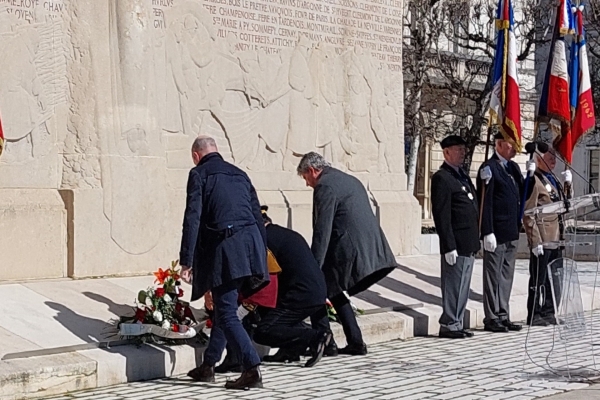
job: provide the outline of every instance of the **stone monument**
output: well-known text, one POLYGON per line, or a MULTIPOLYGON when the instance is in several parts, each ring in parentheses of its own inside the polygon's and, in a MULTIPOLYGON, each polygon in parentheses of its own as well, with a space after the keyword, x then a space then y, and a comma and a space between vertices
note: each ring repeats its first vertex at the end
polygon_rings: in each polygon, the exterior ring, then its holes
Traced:
POLYGON ((315 149, 337 166, 356 175, 365 184, 392 248, 398 254, 413 253, 420 233, 420 207, 407 190, 404 169, 402 59, 402 0, 0 0, 0 113, 6 137, 6 149, 0 160, 0 280, 29 278, 78 277, 147 273, 178 257, 187 175, 192 165, 189 146, 199 133, 214 136, 224 157, 249 172, 263 204, 268 204, 276 222, 299 230, 309 241, 311 232, 312 193, 294 171, 302 154, 315 149))

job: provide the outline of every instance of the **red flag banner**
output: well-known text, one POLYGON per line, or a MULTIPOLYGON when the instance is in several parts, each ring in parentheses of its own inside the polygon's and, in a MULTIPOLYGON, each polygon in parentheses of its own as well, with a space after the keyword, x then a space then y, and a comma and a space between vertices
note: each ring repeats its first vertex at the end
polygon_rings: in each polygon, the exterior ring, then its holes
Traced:
POLYGON ((1 115, 0 117, 0 156, 1 156, 4 149, 5 142, 4 137, 2 126, 1 115))

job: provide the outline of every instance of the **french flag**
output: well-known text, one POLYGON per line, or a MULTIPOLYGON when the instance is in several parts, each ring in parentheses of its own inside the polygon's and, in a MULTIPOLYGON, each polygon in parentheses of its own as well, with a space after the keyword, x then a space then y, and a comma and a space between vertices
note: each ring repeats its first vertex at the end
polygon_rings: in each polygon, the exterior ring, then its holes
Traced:
POLYGON ((569 93, 569 66, 567 61, 565 35, 573 32, 573 17, 569 0, 561 0, 557 8, 556 19, 546 72, 537 114, 537 121, 546 122, 553 131, 555 145, 564 140, 568 140, 570 136, 571 107, 569 93))
POLYGON ((591 85, 583 19, 583 5, 572 9, 575 22, 575 35, 571 51, 571 68, 570 97, 571 115, 572 119, 571 124, 571 131, 559 139, 555 144, 556 147, 566 160, 570 163, 572 162, 572 152, 579 139, 594 128, 596 123, 591 85))
POLYGON ((494 63, 493 88, 490 101, 490 109, 491 123, 497 125, 505 140, 512 144, 517 151, 521 151, 522 146, 521 139, 520 93, 517 72, 517 45, 514 30, 514 14, 511 0, 499 0, 497 14, 496 26, 498 33, 494 63))

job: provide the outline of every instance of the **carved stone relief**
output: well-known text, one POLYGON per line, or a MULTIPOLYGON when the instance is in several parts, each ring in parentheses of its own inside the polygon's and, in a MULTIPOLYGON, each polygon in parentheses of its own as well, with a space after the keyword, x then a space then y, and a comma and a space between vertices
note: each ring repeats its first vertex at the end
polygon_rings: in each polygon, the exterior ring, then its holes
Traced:
POLYGON ((0 104, 0 110, 6 138, 6 150, 2 158, 2 163, 13 165, 18 164, 25 164, 45 156, 54 148, 56 141, 55 123, 53 119, 57 106, 65 104, 67 83, 66 76, 66 50, 61 16, 65 8, 61 1, 55 1, 52 6, 34 1, 12 2, 0 0, 0 55, 0 104))

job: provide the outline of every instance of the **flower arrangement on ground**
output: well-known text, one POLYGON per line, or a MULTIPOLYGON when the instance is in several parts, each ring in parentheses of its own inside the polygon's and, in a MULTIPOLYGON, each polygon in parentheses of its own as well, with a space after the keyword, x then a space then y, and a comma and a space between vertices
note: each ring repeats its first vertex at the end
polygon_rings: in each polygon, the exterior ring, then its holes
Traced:
POLYGON ((180 278, 180 269, 178 269, 178 261, 173 261, 170 268, 165 270, 161 268, 154 273, 156 287, 152 287, 139 291, 134 309, 135 313, 133 317, 121 317, 118 326, 119 334, 124 337, 141 339, 143 343, 148 339, 158 337, 165 339, 189 339, 195 336, 197 332, 197 322, 188 303, 181 300, 183 293, 180 278))

